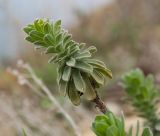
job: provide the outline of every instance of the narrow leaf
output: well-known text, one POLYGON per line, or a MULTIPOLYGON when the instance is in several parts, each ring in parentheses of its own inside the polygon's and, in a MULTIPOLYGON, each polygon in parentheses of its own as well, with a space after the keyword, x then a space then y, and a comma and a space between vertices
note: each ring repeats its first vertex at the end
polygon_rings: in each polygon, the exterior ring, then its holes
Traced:
POLYGON ((44 34, 40 32, 33 30, 28 34, 35 39, 39 39, 37 40, 42 39, 43 39, 44 34))
POLYGON ((75 56, 75 58, 78 59, 88 58, 92 56, 91 55, 89 51, 85 51, 87 52, 77 53, 75 56))
POLYGON ((68 82, 61 80, 60 79, 59 86, 59 91, 61 95, 65 96, 67 91, 68 91, 68 82))
POLYGON ((49 33, 51 29, 51 28, 48 22, 47 21, 44 25, 43 29, 44 33, 49 33))
POLYGON ((47 47, 45 45, 47 44, 45 43, 41 40, 33 42, 33 44, 38 45, 45 47, 47 47))
POLYGON ((74 67, 79 69, 83 71, 88 73, 92 73, 93 71, 93 70, 92 66, 82 61, 76 61, 76 63, 74 67))
POLYGON ((82 49, 87 45, 84 43, 80 43, 79 46, 80 49, 82 49))
POLYGON ((73 58, 70 59, 70 60, 66 62, 67 65, 71 67, 75 66, 76 62, 77 61, 73 58))
POLYGON ((31 28, 29 25, 27 27, 23 28, 24 32, 28 34, 33 30, 33 24, 31 28))
POLYGON ((74 83, 70 83, 69 86, 68 95, 72 103, 76 106, 78 106, 80 103, 80 96, 74 85, 74 83))
POLYGON ((92 77, 94 78, 96 82, 102 85, 104 84, 104 76, 96 70, 93 70, 93 73, 91 73, 92 77))
POLYGON ((49 34, 46 34, 44 37, 44 41, 49 45, 54 45, 54 41, 53 37, 49 34))
POLYGON ((45 54, 52 53, 57 53, 57 52, 55 48, 56 47, 50 46, 45 50, 45 54))
POLYGON ((53 32, 55 33, 59 30, 61 29, 61 20, 56 21, 53 25, 53 32))
POLYGON ((84 92, 86 88, 85 83, 82 76, 81 75, 80 71, 78 70, 73 70, 73 79, 76 89, 80 91, 80 92, 84 92))
POLYGON ((59 66, 58 64, 57 71, 58 75, 57 76, 57 82, 59 86, 59 83, 62 77, 65 66, 65 64, 60 64, 59 66))
POLYGON ((62 42, 62 33, 59 33, 56 37, 56 43, 62 42))
POLYGON ((41 19, 37 19, 34 21, 34 25, 36 29, 36 30, 42 32, 42 29, 39 23, 39 20, 41 19))
POLYGON ((95 68, 95 69, 104 75, 110 77, 108 78, 112 78, 112 74, 111 70, 110 70, 106 68, 105 69, 103 68, 95 68))
POLYGON ((68 34, 65 38, 64 37, 63 44, 67 44, 71 39, 72 35, 68 34))
POLYGON ((71 74, 71 67, 67 66, 65 66, 63 73, 62 79, 65 81, 69 81, 71 74))
POLYGON ((97 52, 97 48, 95 46, 91 46, 86 49, 84 50, 86 51, 90 51, 88 52, 93 53, 97 52))
POLYGON ((35 41, 31 36, 28 36, 24 39, 32 43, 35 41))
POLYGON ((88 100, 92 100, 96 98, 96 94, 95 91, 92 86, 87 76, 84 75, 84 80, 86 84, 86 90, 84 94, 85 98, 88 100))

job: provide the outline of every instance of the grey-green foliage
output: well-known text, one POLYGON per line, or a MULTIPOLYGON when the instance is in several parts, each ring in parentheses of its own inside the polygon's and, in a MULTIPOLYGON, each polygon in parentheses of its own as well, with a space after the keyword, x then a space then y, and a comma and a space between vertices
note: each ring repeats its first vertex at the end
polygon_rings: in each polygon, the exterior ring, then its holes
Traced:
POLYGON ((33 24, 31 24, 27 25, 24 29, 27 35, 26 40, 34 44, 36 48, 40 48, 44 49, 44 53, 48 54, 49 53, 53 54, 49 62, 57 63, 58 65, 58 75, 57 80, 61 94, 65 96, 67 94, 74 105, 79 105, 80 103, 80 99, 81 95, 84 95, 86 99, 91 100, 92 100, 96 97, 95 88, 98 88, 105 83, 104 82, 106 76, 110 78, 112 77, 112 75, 111 71, 107 68, 106 67, 104 63, 98 60, 94 59, 91 58, 92 54, 96 52, 96 47, 92 46, 86 48, 84 43, 78 43, 73 40, 72 41, 72 36, 65 30, 61 28, 61 21, 59 20, 54 23, 46 19, 36 19, 33 24))
POLYGON ((146 78, 143 73, 140 69, 135 69, 125 74, 122 78, 123 84, 122 84, 126 93, 127 93, 127 100, 131 101, 130 102, 138 113, 140 114, 138 115, 146 119, 146 125, 148 125, 152 128, 154 135, 159 136, 160 136, 160 129, 159 127, 160 121, 157 114, 157 109, 156 104, 157 106, 157 100, 158 100, 160 96, 157 89, 156 88, 154 83, 154 79, 152 75, 148 75, 146 78))
MULTIPOLYGON (((125 129, 125 124, 124 119, 123 117, 119 118, 115 116, 112 112, 109 112, 104 115, 102 115, 96 116, 96 117, 93 123, 92 124, 92 129, 97 136, 133 136, 132 131, 132 129, 129 130, 129 132, 126 132, 125 129)), ((153 136, 153 135, 149 128, 144 128, 144 129, 141 136, 153 136)), ((140 136, 139 129, 139 125, 137 125, 137 128, 135 136, 140 136)))

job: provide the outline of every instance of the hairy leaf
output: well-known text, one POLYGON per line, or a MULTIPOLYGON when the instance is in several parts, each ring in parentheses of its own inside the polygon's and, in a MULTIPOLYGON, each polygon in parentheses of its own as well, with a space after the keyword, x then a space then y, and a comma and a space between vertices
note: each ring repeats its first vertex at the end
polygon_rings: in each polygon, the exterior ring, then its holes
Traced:
POLYGON ((86 89, 85 83, 81 74, 79 70, 73 70, 73 79, 76 89, 81 92, 84 92, 86 89))
POLYGON ((83 71, 88 73, 92 73, 93 72, 93 68, 91 67, 92 66, 82 61, 76 61, 76 63, 74 67, 79 69, 83 71))
POLYGON ((80 104, 80 96, 74 85, 74 83, 70 83, 68 93, 68 95, 73 104, 77 106, 78 105, 80 104))
POLYGON ((65 81, 69 81, 71 74, 71 67, 67 66, 65 66, 63 73, 62 79, 65 81))

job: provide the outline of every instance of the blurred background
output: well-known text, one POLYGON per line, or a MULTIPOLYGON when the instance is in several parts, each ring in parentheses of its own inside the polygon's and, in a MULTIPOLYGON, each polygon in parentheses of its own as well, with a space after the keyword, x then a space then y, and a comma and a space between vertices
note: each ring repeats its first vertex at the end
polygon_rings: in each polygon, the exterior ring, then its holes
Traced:
POLYGON ((16 66, 17 60, 22 59, 31 65, 38 77, 42 79, 56 97, 62 106, 73 118, 80 129, 83 136, 94 136, 90 129, 91 123, 97 112, 94 107, 84 100, 82 105, 78 107, 74 107, 67 99, 60 96, 57 90, 56 77, 56 66, 47 63, 49 57, 40 55, 42 53, 33 51, 33 46, 24 40, 25 35, 22 29, 25 25, 32 22, 37 18, 48 18, 53 20, 61 19, 64 27, 69 30, 75 40, 79 42, 85 42, 88 46, 93 45, 98 48, 98 53, 94 56, 104 61, 108 67, 112 70, 114 77, 112 80, 108 81, 105 87, 101 88, 101 95, 103 99, 108 105, 112 111, 118 114, 123 110, 126 117, 126 121, 128 125, 136 123, 135 116, 127 103, 123 101, 123 92, 121 88, 118 84, 120 76, 125 72, 136 67, 141 68, 145 74, 153 73, 155 77, 157 86, 160 84, 160 0, 33 0, 0 0, 0 136, 20 136, 23 127, 30 132, 32 136, 72 136, 73 134, 72 130, 66 121, 57 110, 51 105, 49 100, 40 98, 27 86, 21 86, 17 83, 17 79, 6 70, 10 67, 15 68, 16 66))

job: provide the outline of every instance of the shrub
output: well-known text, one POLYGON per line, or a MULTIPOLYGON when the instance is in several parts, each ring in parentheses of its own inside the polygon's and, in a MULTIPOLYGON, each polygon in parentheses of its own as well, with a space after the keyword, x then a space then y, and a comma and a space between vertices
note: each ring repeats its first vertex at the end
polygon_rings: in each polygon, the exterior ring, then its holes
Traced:
POLYGON ((160 123, 160 119, 158 118, 157 111, 157 107, 156 107, 159 96, 159 93, 157 89, 154 84, 154 79, 152 75, 148 75, 146 78, 143 73, 140 69, 135 69, 125 74, 122 78, 123 82, 122 84, 126 93, 127 93, 127 99, 133 106, 138 113, 138 115, 146 119, 146 125, 149 125, 152 129, 155 135, 159 136, 160 134, 160 130, 158 127, 158 126, 160 123))

